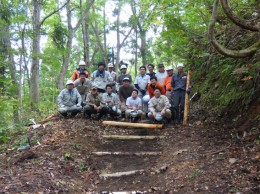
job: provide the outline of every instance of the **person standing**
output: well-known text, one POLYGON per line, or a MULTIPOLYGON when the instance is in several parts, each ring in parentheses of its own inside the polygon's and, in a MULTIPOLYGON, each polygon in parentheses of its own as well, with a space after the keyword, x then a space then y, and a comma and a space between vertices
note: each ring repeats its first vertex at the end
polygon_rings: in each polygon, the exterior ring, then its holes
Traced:
POLYGON ((75 70, 74 71, 72 76, 72 80, 74 82, 77 78, 78 80, 80 73, 84 73, 86 74, 86 78, 90 79, 90 77, 89 72, 85 69, 86 65, 84 61, 80 61, 79 63, 79 67, 75 70))
POLYGON ((171 90, 171 83, 173 75, 173 69, 172 67, 168 67, 166 68, 167 76, 165 79, 163 84, 166 90, 166 95, 168 98, 170 102, 172 102, 173 94, 173 92, 171 90))
POLYGON ((138 89, 139 93, 138 91, 138 97, 143 98, 143 96, 145 96, 147 88, 148 83, 150 83, 150 76, 148 75, 146 75, 146 67, 144 66, 142 66, 138 69, 140 70, 140 74, 136 76, 134 84, 136 89, 138 89))
POLYGON ((164 125, 169 125, 170 123, 171 116, 171 112, 169 108, 171 107, 171 103, 170 105, 168 98, 164 95, 161 95, 161 91, 159 88, 155 88, 154 93, 154 97, 150 99, 149 108, 150 112, 148 113, 148 117, 150 118, 152 122, 157 121, 162 121, 164 125))
POLYGON ((61 115, 62 115, 66 118, 68 115, 69 112, 71 114, 71 118, 75 117, 82 109, 81 102, 82 100, 80 95, 77 90, 77 89, 74 88, 74 84, 72 80, 68 80, 66 84, 66 87, 68 88, 63 89, 58 96, 59 111, 61 115))
POLYGON ((149 75, 151 77, 155 77, 156 75, 156 73, 154 71, 154 65, 152 64, 148 64, 147 68, 148 66, 148 71, 147 75, 149 75))
POLYGON ((108 66, 108 72, 112 78, 112 81, 109 83, 112 87, 113 92, 116 93, 117 87, 116 87, 118 76, 116 72, 114 70, 113 72, 114 66, 112 63, 109 63, 108 66))
POLYGON ((158 71, 155 76, 156 76, 159 83, 163 84, 165 79, 167 75, 167 73, 164 68, 165 68, 164 65, 165 64, 159 64, 158 67, 158 71))
POLYGON ((109 73, 109 72, 105 70, 105 63, 103 62, 99 62, 98 65, 98 69, 91 74, 91 80, 94 86, 95 85, 96 85, 98 90, 98 93, 104 93, 107 91, 105 90, 107 83, 108 85, 111 81, 112 83, 112 78, 109 73))
MULTIPOLYGON (((173 98, 173 103, 175 114, 175 124, 181 124, 183 120, 184 112, 185 94, 188 93, 189 95, 190 91, 190 87, 186 89, 187 75, 187 73, 183 72, 184 65, 182 64, 184 63, 178 63, 177 65, 178 73, 174 74, 173 78, 172 76, 171 87, 173 98)), ((190 84, 192 87, 192 80, 190 84)))
POLYGON ((130 81, 128 77, 125 77, 123 80, 123 84, 119 89, 119 96, 120 104, 120 108, 123 114, 124 111, 125 113, 126 107, 126 101, 128 97, 130 97, 134 89, 134 88, 131 84, 130 86, 130 81))
POLYGON ((119 87, 123 85, 123 81, 125 77, 129 78, 130 84, 132 83, 132 79, 131 75, 130 75, 126 73, 127 71, 127 66, 125 65, 123 65, 120 67, 121 75, 118 77, 117 82, 119 85, 119 87))
POLYGON ((84 105, 87 94, 90 90, 91 86, 91 83, 89 79, 85 77, 87 76, 86 75, 83 71, 81 74, 80 72, 80 78, 78 78, 78 79, 74 81, 74 86, 77 90, 81 96, 82 100, 82 105, 84 105))

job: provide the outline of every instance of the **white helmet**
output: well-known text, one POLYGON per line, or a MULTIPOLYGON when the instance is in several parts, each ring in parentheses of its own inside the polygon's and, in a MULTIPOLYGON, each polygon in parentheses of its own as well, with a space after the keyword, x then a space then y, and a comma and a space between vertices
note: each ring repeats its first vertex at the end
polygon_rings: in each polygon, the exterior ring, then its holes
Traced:
POLYGON ((138 114, 137 111, 131 111, 130 114, 131 117, 133 118, 137 117, 138 114))
POLYGON ((177 69, 178 67, 182 67, 183 69, 184 65, 183 63, 178 63, 177 65, 177 69))
POLYGON ((167 70, 165 71, 172 70, 174 69, 170 66, 165 69, 167 70))
POLYGON ((74 82, 72 80, 68 80, 66 83, 66 85, 74 85, 74 82))
POLYGON ((162 119, 162 115, 160 113, 156 113, 155 119, 158 121, 161 121, 162 119))
POLYGON ((109 62, 108 67, 113 67, 114 66, 111 62, 110 64, 109 62))
POLYGON ((86 63, 84 61, 80 61, 79 64, 79 66, 83 66, 84 65, 85 67, 86 63))
POLYGON ((126 65, 122 65, 120 68, 120 70, 123 69, 127 69, 127 66, 126 65))

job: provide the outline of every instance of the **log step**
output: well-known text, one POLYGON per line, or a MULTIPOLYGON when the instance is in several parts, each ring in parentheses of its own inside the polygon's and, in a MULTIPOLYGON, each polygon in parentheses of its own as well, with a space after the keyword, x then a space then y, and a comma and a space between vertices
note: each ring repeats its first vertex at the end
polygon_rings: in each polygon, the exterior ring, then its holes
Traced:
POLYGON ((119 172, 107 174, 100 174, 100 178, 101 177, 106 179, 107 178, 113 178, 125 176, 133 175, 135 174, 144 172, 144 170, 132 170, 134 171, 119 172))
POLYGON ((115 155, 130 156, 132 155, 137 156, 154 156, 161 155, 161 152, 93 152, 91 153, 97 156, 115 155))
POLYGON ((165 136, 142 136, 126 135, 103 135, 102 137, 106 139, 110 139, 123 140, 140 140, 144 139, 146 140, 161 139, 165 138, 165 136))
POLYGON ((102 124, 106 126, 113 126, 126 127, 139 128, 154 129, 159 129, 163 128, 163 125, 161 124, 153 124, 137 123, 122 122, 108 121, 103 121, 102 124))

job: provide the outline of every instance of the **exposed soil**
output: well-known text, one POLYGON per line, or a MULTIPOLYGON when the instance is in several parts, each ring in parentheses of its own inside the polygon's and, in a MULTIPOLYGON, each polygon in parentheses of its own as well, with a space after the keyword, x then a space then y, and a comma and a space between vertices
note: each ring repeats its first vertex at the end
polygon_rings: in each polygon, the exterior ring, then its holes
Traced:
MULTIPOLYGON (((42 127, 35 129, 29 128, 27 134, 32 141, 32 148, 18 152, 13 142, 22 138, 18 136, 10 142, 8 148, 0 152, 0 193, 19 193, 23 192, 32 193, 98 193, 104 191, 136 191, 152 193, 260 193, 260 166, 259 127, 247 128, 247 133, 244 137, 222 126, 203 126, 203 121, 191 123, 189 127, 182 126, 163 129, 153 129, 145 130, 139 129, 108 127, 102 126, 101 122, 87 120, 79 118, 65 120, 57 118, 46 123, 42 127), (147 140, 109 140, 102 138, 102 135, 164 135, 165 139, 147 140), (157 156, 119 156, 96 156, 91 153, 95 151, 112 152, 162 152, 157 156), (102 179, 99 174, 131 171, 134 170, 145 170, 134 175, 102 179)), ((260 113, 255 112, 254 119, 260 113)), ((257 118, 253 122, 260 122, 257 118)))

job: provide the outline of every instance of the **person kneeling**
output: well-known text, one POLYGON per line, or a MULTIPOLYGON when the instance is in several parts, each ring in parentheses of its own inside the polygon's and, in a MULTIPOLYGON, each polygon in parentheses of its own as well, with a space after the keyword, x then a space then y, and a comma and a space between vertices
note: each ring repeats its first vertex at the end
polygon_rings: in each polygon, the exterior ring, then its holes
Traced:
POLYGON ((135 88, 132 92, 132 93, 131 97, 128 97, 126 101, 126 108, 127 108, 125 112, 127 120, 129 117, 131 122, 138 122, 136 121, 141 120, 141 116, 143 115, 142 106, 142 102, 140 98, 138 96, 138 90, 136 89, 135 88))
POLYGON ((60 114, 67 118, 69 112, 71 114, 71 118, 75 117, 82 109, 81 103, 82 99, 76 88, 74 88, 74 83, 70 80, 68 80, 66 84, 67 88, 63 89, 60 93, 58 97, 58 103, 60 107, 59 110, 60 114))
POLYGON ((93 85, 91 89, 91 92, 87 95, 86 100, 86 105, 83 110, 85 118, 86 117, 88 116, 90 119, 91 117, 91 115, 94 114, 98 114, 97 118, 95 119, 99 120, 102 116, 106 114, 106 110, 104 106, 103 105, 103 100, 102 96, 98 94, 97 90, 97 86, 93 85))
POLYGON ((105 104, 104 108, 106 108, 106 112, 114 119, 119 116, 121 115, 121 110, 118 108, 119 104, 119 100, 118 96, 114 93, 112 92, 113 90, 113 86, 109 84, 107 85, 106 86, 106 93, 102 94, 103 100, 105 104))
POLYGON ((171 112, 169 108, 171 107, 171 106, 167 97, 163 95, 161 95, 161 91, 159 88, 155 88, 154 92, 154 96, 155 97, 151 98, 149 105, 150 113, 149 111, 148 116, 152 122, 161 122, 161 120, 163 124, 168 125, 170 124, 171 112))

